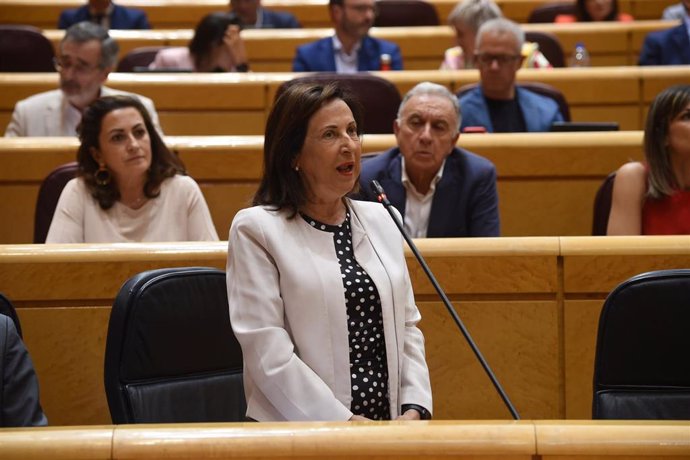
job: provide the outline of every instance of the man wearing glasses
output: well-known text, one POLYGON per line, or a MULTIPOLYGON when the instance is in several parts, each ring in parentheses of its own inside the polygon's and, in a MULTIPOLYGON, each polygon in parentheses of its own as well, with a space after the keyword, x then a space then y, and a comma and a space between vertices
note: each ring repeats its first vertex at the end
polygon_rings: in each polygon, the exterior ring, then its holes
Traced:
POLYGON ((461 130, 468 131, 472 128, 481 128, 488 132, 542 132, 549 131, 552 123, 564 120, 557 103, 553 100, 515 85, 516 74, 522 65, 523 57, 520 52, 524 42, 524 33, 518 24, 503 18, 497 18, 486 22, 479 29, 477 33, 475 52, 475 61, 480 73, 480 85, 470 90, 461 96, 459 102, 463 116, 461 130))
POLYGON ((156 128, 161 132, 155 107, 150 99, 134 94, 108 88, 103 85, 109 74, 115 67, 119 48, 117 44, 101 26, 88 22, 82 22, 69 27, 59 46, 59 55, 55 60, 55 66, 59 74, 59 89, 37 94, 18 102, 5 132, 5 137, 32 136, 75 136, 84 110, 89 104, 101 96, 124 94, 138 97, 149 112, 156 128))
POLYGON ((296 72, 313 71, 336 71, 340 73, 354 73, 358 71, 372 71, 388 69, 395 70, 402 70, 402 59, 399 47, 394 43, 379 39, 373 38, 368 35, 369 29, 373 26, 376 15, 376 7, 375 0, 329 0, 329 10, 335 33, 334 36, 321 39, 298 47, 292 70, 296 72))

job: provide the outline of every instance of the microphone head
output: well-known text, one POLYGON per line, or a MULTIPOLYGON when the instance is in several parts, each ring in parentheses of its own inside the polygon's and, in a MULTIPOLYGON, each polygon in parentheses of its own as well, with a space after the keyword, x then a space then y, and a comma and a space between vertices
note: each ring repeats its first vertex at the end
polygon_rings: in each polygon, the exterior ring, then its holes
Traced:
POLYGON ((373 192, 377 197, 385 194, 385 192, 382 187, 378 181, 374 179, 370 183, 370 187, 373 192))

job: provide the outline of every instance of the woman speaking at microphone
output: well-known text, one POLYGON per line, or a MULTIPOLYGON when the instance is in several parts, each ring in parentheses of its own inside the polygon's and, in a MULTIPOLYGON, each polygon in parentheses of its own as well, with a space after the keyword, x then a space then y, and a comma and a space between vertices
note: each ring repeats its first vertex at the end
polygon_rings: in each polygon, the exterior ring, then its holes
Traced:
POLYGON ((385 208, 377 203, 353 201, 346 197, 357 186, 360 169, 362 112, 354 98, 334 84, 295 84, 278 98, 267 121, 264 148, 264 173, 252 207, 238 212, 230 228, 227 270, 229 307, 232 327, 243 349, 247 417, 260 421, 320 421, 426 419, 431 417, 432 401, 428 369, 425 361, 423 336, 417 325, 421 315, 415 305, 403 251, 403 240, 385 208))

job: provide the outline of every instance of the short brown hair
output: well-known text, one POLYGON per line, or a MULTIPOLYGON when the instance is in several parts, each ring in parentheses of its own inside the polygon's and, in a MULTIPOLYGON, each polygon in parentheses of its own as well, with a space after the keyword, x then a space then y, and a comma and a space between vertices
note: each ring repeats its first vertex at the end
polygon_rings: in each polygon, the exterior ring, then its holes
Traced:
POLYGON ((253 200, 253 205, 269 205, 278 210, 287 208, 290 212, 290 217, 294 217, 298 210, 306 201, 305 187, 300 176, 294 169, 294 163, 303 146, 307 132, 309 120, 323 105, 335 99, 342 99, 351 110, 357 126, 358 135, 362 135, 362 108, 351 93, 334 83, 323 84, 317 83, 297 83, 289 86, 277 99, 268 117, 264 139, 264 172, 258 189, 253 200))
POLYGON ((91 152, 92 148, 100 149, 99 138, 104 117, 109 113, 117 109, 133 107, 141 114, 150 138, 152 157, 147 179, 144 188, 144 193, 147 198, 156 198, 160 192, 160 185, 164 180, 177 174, 185 174, 185 168, 180 159, 168 149, 153 124, 150 115, 138 98, 129 96, 119 95, 102 97, 93 102, 85 111, 78 129, 80 144, 77 154, 78 170, 78 176, 83 178, 87 187, 91 194, 98 202, 102 209, 109 209, 120 197, 120 192, 113 180, 103 186, 98 184, 95 176, 99 168, 99 164, 93 157, 91 152))
POLYGON ((656 96, 649 109, 646 121, 644 135, 644 148, 646 160, 649 166, 648 183, 648 197, 659 198, 672 195, 678 186, 671 162, 671 152, 667 145, 667 140, 670 124, 690 103, 690 85, 678 85, 667 88, 656 96))

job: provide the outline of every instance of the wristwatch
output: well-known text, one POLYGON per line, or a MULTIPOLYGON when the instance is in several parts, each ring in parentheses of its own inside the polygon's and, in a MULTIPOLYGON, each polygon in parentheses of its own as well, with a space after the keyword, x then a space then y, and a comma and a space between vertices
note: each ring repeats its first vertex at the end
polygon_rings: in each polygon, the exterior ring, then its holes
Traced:
POLYGON ((401 406, 401 410, 403 414, 408 410, 412 409, 417 411, 420 415, 420 420, 429 420, 432 418, 431 414, 427 409, 422 406, 415 404, 405 404, 401 406))

